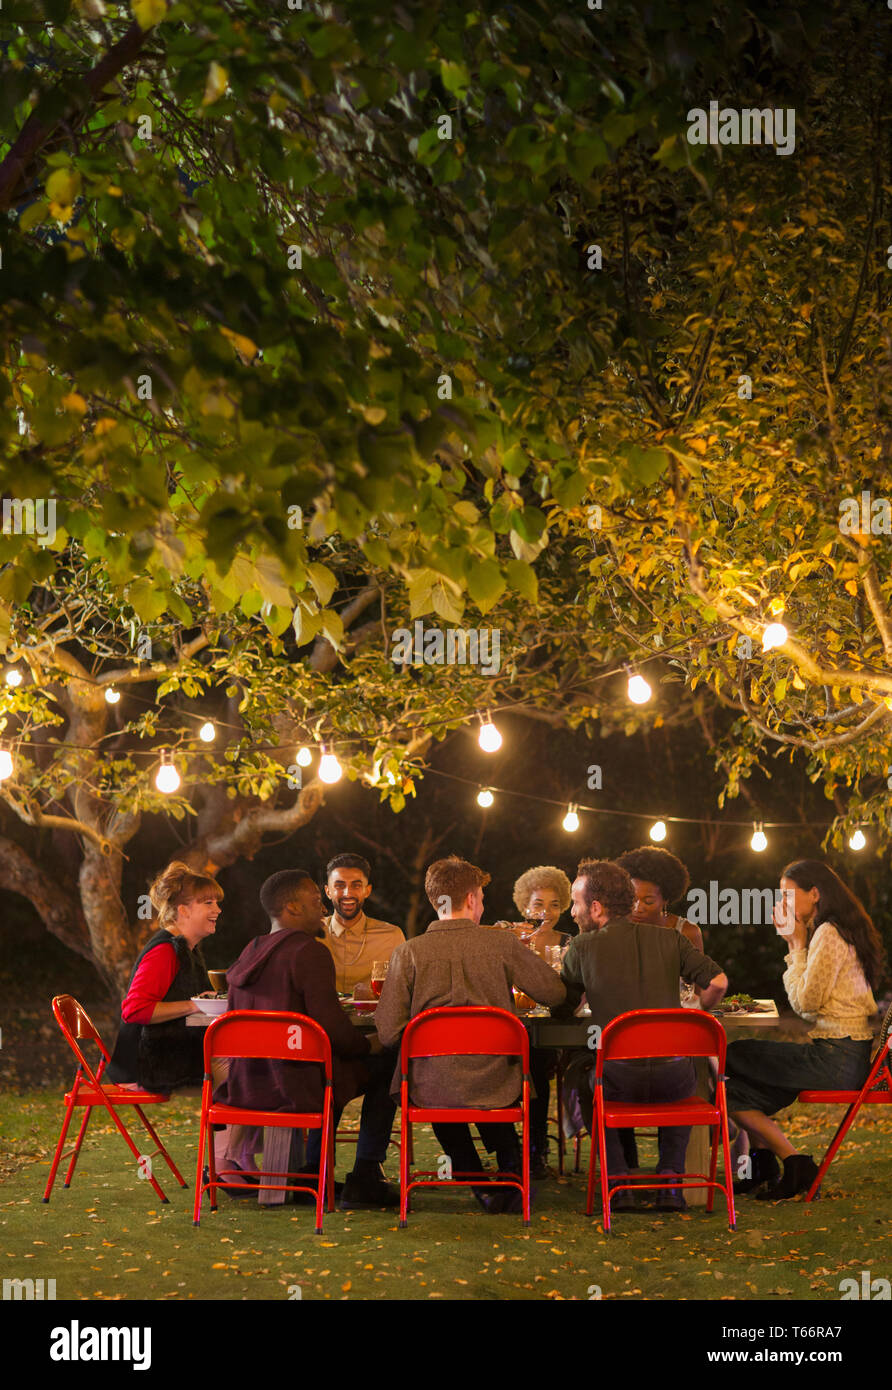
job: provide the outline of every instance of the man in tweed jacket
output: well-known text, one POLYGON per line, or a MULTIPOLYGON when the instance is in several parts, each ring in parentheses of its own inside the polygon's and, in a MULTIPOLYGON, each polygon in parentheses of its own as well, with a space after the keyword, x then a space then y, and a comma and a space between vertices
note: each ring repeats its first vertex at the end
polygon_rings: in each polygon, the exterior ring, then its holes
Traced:
MULTIPOLYGON (((485 1005, 513 1011, 512 985, 545 1005, 559 1005, 567 993, 556 972, 512 934, 479 927, 483 911, 483 889, 491 875, 454 855, 429 866, 424 889, 439 918, 424 935, 404 942, 394 950, 376 1014, 376 1027, 383 1047, 396 1046, 409 1019, 429 1008, 453 1005, 485 1005)), ((496 1109, 516 1105, 522 1087, 519 1061, 500 1057, 469 1056, 421 1059, 413 1063, 409 1089, 414 1103, 427 1107, 469 1106, 496 1109)), ((467 1124, 434 1124, 434 1132, 457 1173, 483 1170, 467 1124)), ((519 1144, 512 1124, 482 1124, 477 1129, 487 1149, 495 1152, 500 1170, 519 1171, 519 1144)), ((487 1210, 509 1209, 520 1194, 506 1188, 487 1194, 473 1190, 487 1210)), ((392 1086, 393 1095, 399 1092, 399 1068, 392 1086)))

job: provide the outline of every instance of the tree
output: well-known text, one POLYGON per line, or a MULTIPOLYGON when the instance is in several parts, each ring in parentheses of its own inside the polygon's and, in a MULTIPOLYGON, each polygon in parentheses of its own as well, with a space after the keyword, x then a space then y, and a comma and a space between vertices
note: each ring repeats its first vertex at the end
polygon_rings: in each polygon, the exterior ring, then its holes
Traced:
MULTIPOLYGON (((6 695, 11 733, 44 745, 3 790, 22 823, 83 837, 80 910, 48 902, 45 912, 120 982, 134 942, 109 869, 155 798, 133 739, 186 739, 155 705, 177 692, 198 701, 225 675, 235 739, 209 790, 164 805, 197 809, 196 860, 218 865, 310 814, 323 790, 312 782, 284 806, 278 789, 292 739, 320 733, 351 739, 351 772, 369 776, 398 810, 428 746, 482 707, 511 707, 550 721, 639 728, 608 672, 656 655, 674 707, 659 717, 704 719, 707 693, 741 714, 717 752, 733 794, 772 741, 801 752, 828 787, 852 782, 851 817, 885 815, 867 775, 888 758, 889 569, 873 533, 840 531, 837 501, 883 486, 888 433, 885 377, 889 346, 884 236, 889 34, 868 5, 821 14, 804 5, 713 6, 694 0, 665 14, 566 13, 526 0, 507 8, 405 4, 395 18, 370 0, 271 17, 265 7, 136 0, 133 23, 106 17, 100 0, 53 0, 45 31, 18 18, 0 110, 15 138, 0 147, 0 205, 10 213, 2 259, 4 528, 0 631, 10 662, 27 661, 35 683, 6 695), (500 675, 394 669, 394 627, 428 616, 457 625, 478 614, 513 637, 500 675), (728 104, 799 111, 799 152, 691 144, 689 114, 719 88, 728 104), (146 715, 115 724, 115 758, 100 755, 110 725, 105 686, 147 690, 146 715), (757 657, 764 626, 782 610, 794 632, 774 656, 757 657), (47 750, 53 720, 67 720, 66 749, 47 750), (150 635, 155 656, 139 660, 139 638, 150 635)), ((21 846, 6 849, 8 885, 37 877, 21 846)))

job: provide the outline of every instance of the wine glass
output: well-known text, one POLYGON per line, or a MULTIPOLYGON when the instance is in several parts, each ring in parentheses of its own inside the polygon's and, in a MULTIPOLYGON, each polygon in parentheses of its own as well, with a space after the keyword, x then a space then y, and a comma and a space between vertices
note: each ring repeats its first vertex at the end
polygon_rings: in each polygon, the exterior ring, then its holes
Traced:
POLYGON ((537 908, 528 908, 523 911, 522 915, 529 926, 527 930, 523 930, 518 933, 520 941, 530 947, 533 933, 542 926, 546 918, 545 909, 537 908))
POLYGON ((380 998, 389 967, 389 961, 373 961, 370 981, 372 992, 376 999, 380 998))

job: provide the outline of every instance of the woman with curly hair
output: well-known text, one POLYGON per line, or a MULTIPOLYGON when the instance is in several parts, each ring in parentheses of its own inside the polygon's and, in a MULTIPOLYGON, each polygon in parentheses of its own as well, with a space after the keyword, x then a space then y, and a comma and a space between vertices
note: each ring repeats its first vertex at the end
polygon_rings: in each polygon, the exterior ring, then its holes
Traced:
POLYGON ((751 1145, 751 1176, 735 1185, 735 1192, 754 1193, 759 1200, 788 1199, 809 1188, 819 1171, 811 1155, 799 1154, 771 1117, 794 1102, 802 1089, 860 1089, 868 1073, 876 1003, 873 992, 882 977, 883 949, 879 934, 863 906, 828 865, 816 860, 795 861, 784 869, 779 883, 784 899, 775 909, 774 925, 788 945, 783 983, 793 1010, 811 1024, 808 1043, 745 1039, 731 1042, 727 1050, 727 1100, 730 1116, 749 1134, 751 1145))
MULTIPOLYGON (((513 892, 514 902, 522 915, 541 916, 541 924, 532 931, 529 921, 512 925, 512 929, 532 950, 547 959, 547 948, 553 946, 566 947, 571 939, 570 933, 557 931, 557 922, 571 904, 571 885, 566 873, 553 866, 537 866, 526 871, 515 882, 513 892)), ((547 1121, 550 1097, 550 1082, 557 1065, 555 1054, 551 1050, 531 1048, 530 1062, 535 1096, 530 1102, 531 1175, 541 1179, 551 1175, 547 1162, 548 1146, 547 1121)))
POLYGON ((553 866, 538 866, 525 871, 515 882, 513 892, 514 901, 521 914, 530 918, 541 917, 541 924, 532 931, 528 922, 514 924, 513 930, 537 953, 545 958, 547 946, 566 946, 575 931, 557 931, 557 924, 562 914, 569 909, 571 901, 571 885, 566 873, 553 866))
POLYGON ((698 950, 704 951, 702 935, 697 925, 668 911, 670 905, 680 899, 687 890, 690 880, 687 869, 680 859, 667 850, 653 846, 643 846, 619 856, 614 862, 627 871, 632 879, 636 897, 630 918, 637 921, 646 922, 676 930, 685 935, 698 950))
MULTIPOLYGON (((655 846, 643 846, 621 855, 614 861, 630 875, 635 893, 635 902, 629 915, 630 919, 676 930, 685 935, 698 950, 705 951, 699 926, 669 911, 669 906, 683 896, 689 886, 690 878, 686 865, 671 852, 655 846)), ((634 1130, 623 1130, 618 1132, 629 1168, 638 1168, 638 1156, 634 1130)), ((684 992, 694 989, 680 981, 680 987, 684 992)))

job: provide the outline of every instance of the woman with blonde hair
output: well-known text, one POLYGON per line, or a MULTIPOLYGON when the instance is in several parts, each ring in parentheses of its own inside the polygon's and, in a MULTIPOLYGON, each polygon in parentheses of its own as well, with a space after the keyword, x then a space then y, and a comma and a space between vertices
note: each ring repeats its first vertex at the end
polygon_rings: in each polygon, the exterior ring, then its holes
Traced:
POLYGON ((569 909, 571 901, 571 884, 566 874, 554 866, 537 866, 526 871, 515 881, 513 892, 514 903, 527 921, 513 924, 513 930, 538 954, 545 957, 547 946, 566 947, 573 933, 557 931, 557 924, 562 914, 569 909), (534 928, 530 926, 530 922, 538 923, 534 928))
MULTIPOLYGON (((547 959, 547 947, 566 948, 571 934, 557 931, 557 922, 571 904, 571 884, 566 874, 554 866, 537 866, 524 872, 514 884, 513 899, 520 913, 527 918, 527 922, 511 924, 511 928, 534 952, 547 959), (530 922, 538 922, 534 929, 530 922)), ((547 1162, 548 1145, 547 1122, 550 1094, 550 1080, 556 1068, 556 1055, 549 1050, 532 1048, 530 1056, 531 1070, 535 1095, 530 1104, 531 1175, 541 1179, 551 1175, 547 1162)))
MULTIPOLYGON (((157 913, 157 928, 136 959, 121 1010, 122 1022, 106 1075, 118 1085, 135 1085, 164 1094, 181 1087, 202 1086, 204 1029, 186 1027, 186 1017, 201 1011, 192 999, 212 991, 200 944, 214 933, 224 891, 212 876, 197 873, 184 863, 175 860, 152 882, 148 896, 157 913)), ((221 1167, 238 1166, 228 1155, 230 1141, 241 1141, 241 1133, 227 1129, 215 1133, 215 1153, 221 1167)), ((228 1070, 228 1062, 220 1058, 214 1065, 214 1084, 220 1084, 228 1070)))

